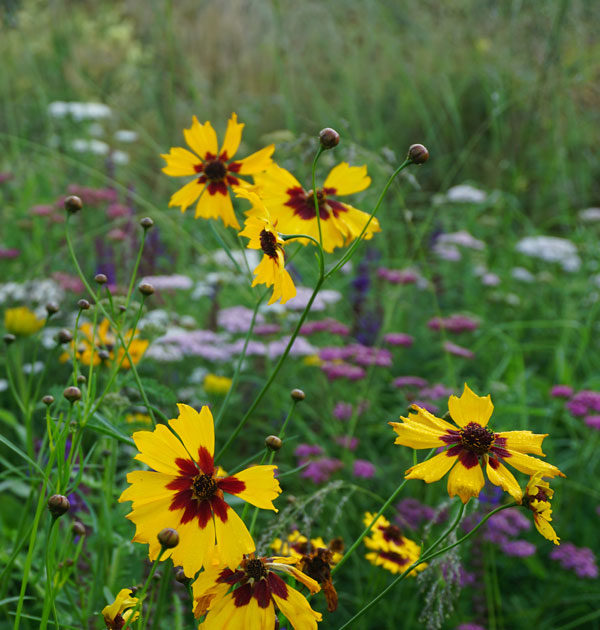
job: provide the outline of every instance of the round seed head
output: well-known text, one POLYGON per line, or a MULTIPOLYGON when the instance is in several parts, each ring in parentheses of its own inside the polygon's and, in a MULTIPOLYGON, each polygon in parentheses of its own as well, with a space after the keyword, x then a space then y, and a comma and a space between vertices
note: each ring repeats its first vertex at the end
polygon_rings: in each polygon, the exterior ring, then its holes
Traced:
POLYGON ((333 148, 338 145, 340 140, 340 136, 338 132, 331 128, 325 128, 320 131, 319 136, 320 143, 323 148, 327 150, 333 148))
POLYGON ((301 401, 305 399, 305 394, 302 389, 297 389, 297 388, 292 390, 290 394, 293 400, 297 401, 301 401))
POLYGON ((74 214, 78 212, 82 209, 83 205, 81 198, 75 195, 71 195, 66 198, 64 202, 64 206, 66 211, 72 214, 74 214))
POLYGON ((86 378, 83 374, 81 374, 77 376, 77 383, 81 385, 86 383, 87 379, 86 378))
POLYGON ((82 536, 86 535, 86 530, 84 525, 79 521, 74 521, 72 525, 72 530, 75 536, 82 536))
POLYGON ((80 389, 74 386, 70 386, 63 391, 63 395, 69 402, 73 403, 81 399, 82 395, 80 389))
POLYGON ((59 311, 59 306, 54 302, 48 302, 45 307, 49 317, 50 316, 51 316, 59 311))
POLYGON ((265 443, 268 449, 273 450, 271 451, 276 451, 280 450, 283 444, 282 440, 278 436, 270 435, 265 439, 265 443))
POLYGON ((154 221, 149 217, 145 217, 140 220, 140 225, 145 229, 143 230, 147 230, 153 227, 154 223, 154 221))
POLYGON ((90 304, 88 300, 84 299, 80 299, 77 303, 77 306, 82 310, 87 310, 90 308, 90 304))
POLYGON ((47 504, 50 511, 56 518, 64 514, 69 510, 70 506, 68 499, 63 495, 55 494, 50 497, 47 504))
POLYGON ((429 153, 427 149, 424 145, 420 144, 414 144, 409 147, 409 149, 407 157, 415 164, 421 164, 427 161, 429 157, 429 153))
POLYGON ((100 285, 105 285, 108 280, 107 276, 104 274, 98 273, 100 274, 96 274, 94 278, 95 282, 99 284, 100 285))
POLYGON ((154 288, 151 284, 146 282, 142 282, 138 287, 138 289, 142 295, 147 296, 151 296, 154 292, 154 288))
POLYGON ((51 395, 46 395, 42 398, 42 402, 46 405, 48 406, 52 404, 54 401, 55 400, 53 396, 51 395))
POLYGON ((62 329, 57 333, 57 338, 60 344, 65 344, 71 342, 73 339, 72 333, 67 329, 62 329))

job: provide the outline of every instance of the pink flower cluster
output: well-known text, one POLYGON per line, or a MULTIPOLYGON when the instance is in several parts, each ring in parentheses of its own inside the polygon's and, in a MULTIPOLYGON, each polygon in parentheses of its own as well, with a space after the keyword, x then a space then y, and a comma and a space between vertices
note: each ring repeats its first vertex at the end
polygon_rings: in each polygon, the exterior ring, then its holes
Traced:
POLYGON ((377 271, 377 276, 393 284, 415 284, 422 277, 415 270, 407 269, 400 269, 398 270, 381 267, 377 271))
POLYGON ((585 424, 593 429, 600 430, 600 392, 589 390, 583 390, 573 395, 573 390, 565 386, 554 386, 551 391, 551 395, 565 397, 570 396, 570 399, 566 402, 566 406, 572 415, 579 417, 584 417, 585 424))
POLYGON ((594 552, 590 549, 585 547, 579 548, 569 542, 562 544, 554 549, 550 554, 550 558, 559 562, 564 569, 572 571, 580 578, 597 578, 599 573, 594 552))
POLYGON ((305 335, 310 335, 319 332, 327 332, 338 335, 345 336, 349 335, 350 331, 349 327, 332 318, 326 318, 326 319, 309 322, 303 324, 300 330, 300 334, 305 335))
POLYGON ((427 324, 428 327, 433 330, 445 330, 454 333, 458 333, 476 330, 479 326, 479 321, 465 315, 458 314, 454 314, 447 317, 435 317, 429 320, 427 324))

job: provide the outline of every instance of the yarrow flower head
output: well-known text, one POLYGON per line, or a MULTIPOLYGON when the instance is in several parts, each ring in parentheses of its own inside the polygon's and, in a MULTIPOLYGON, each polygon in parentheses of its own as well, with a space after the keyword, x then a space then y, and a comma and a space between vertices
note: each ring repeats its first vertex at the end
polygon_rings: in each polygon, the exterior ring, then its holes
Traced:
POLYGON ((554 492, 549 486, 548 482, 543 480, 543 473, 536 473, 530 479, 527 485, 524 502, 533 513, 534 523, 537 530, 543 537, 551 541, 556 545, 560 544, 560 540, 550 523, 552 519, 551 514, 552 512, 550 502, 554 492))
POLYGON ((178 177, 197 176, 194 180, 188 183, 171 197, 169 207, 181 207, 182 212, 197 201, 195 218, 221 218, 226 227, 240 228, 234 212, 229 191, 230 186, 239 186, 246 183, 240 176, 257 174, 269 167, 272 163, 271 157, 274 151, 274 145, 270 145, 241 160, 233 160, 241 141, 244 124, 237 122, 237 116, 234 112, 229 120, 223 143, 219 150, 216 133, 208 120, 202 126, 194 115, 191 127, 183 131, 186 142, 193 152, 181 147, 171 148, 170 153, 161 155, 166 162, 166 166, 161 170, 168 175, 178 177))
POLYGON ((501 487, 520 503, 523 496, 522 490, 513 475, 501 462, 506 461, 519 471, 529 475, 540 473, 546 477, 565 476, 558 468, 527 454, 531 453, 542 456, 541 444, 547 434, 534 434, 529 431, 509 431, 496 433, 486 426, 494 409, 490 396, 479 397, 465 384, 461 397, 450 396, 448 402, 449 414, 455 425, 433 415, 423 408, 413 405, 408 418, 401 417, 402 423, 389 422, 398 436, 395 443, 417 449, 441 447, 451 447, 431 458, 410 468, 405 473, 406 479, 421 479, 429 483, 437 481, 450 471, 448 482, 448 492, 451 497, 458 495, 464 503, 478 496, 485 483, 481 465, 485 465, 488 478, 494 484, 501 487))
POLYGON ((130 623, 138 619, 140 615, 139 611, 132 614, 132 610, 126 610, 135 607, 138 603, 138 598, 132 597, 132 593, 131 589, 121 589, 114 602, 103 609, 102 613, 107 629, 112 630, 121 630, 127 621, 130 623))
POLYGON ((318 621, 322 621, 322 615, 312 609, 305 597, 281 578, 278 573, 292 577, 306 586, 313 595, 320 590, 320 585, 295 567, 296 558, 276 557, 265 557, 257 558, 252 554, 244 557, 235 569, 219 567, 208 567, 192 585, 195 604, 194 612, 197 618, 206 614, 205 620, 201 623, 200 628, 208 630, 221 630, 225 628, 251 628, 255 630, 272 630, 276 627, 277 609, 285 616, 295 630, 316 630, 318 621))
POLYGON ((37 317, 35 313, 25 306, 10 308, 5 311, 4 318, 5 329, 9 333, 19 336, 29 336, 34 334, 44 326, 45 320, 37 317))
MULTIPOLYGON (((366 189, 372 180, 368 177, 366 166, 354 167, 344 162, 333 168, 327 177, 322 188, 317 190, 317 199, 321 225, 323 249, 331 253, 335 248, 347 245, 358 237, 369 219, 369 214, 359 210, 348 204, 340 202, 333 197, 353 194, 366 189)), ((280 231, 287 234, 305 234, 318 240, 319 234, 313 191, 306 191, 292 174, 277 165, 273 165, 263 173, 253 176, 261 191, 261 195, 280 231)), ((364 239, 371 239, 374 233, 381 231, 377 219, 373 218, 364 234, 364 239)))
MULTIPOLYGON (((364 543, 371 552, 366 554, 366 558, 373 564, 384 568, 393 573, 402 573, 419 558, 421 551, 419 545, 404 536, 400 528, 392 524, 383 516, 379 516, 372 527, 370 536, 364 538, 364 543)), ((422 571, 428 566, 424 562, 411 571, 409 575, 415 577, 418 571, 422 571)), ((369 526, 375 515, 367 511, 364 518, 365 526, 369 526)))
POLYGON ((179 404, 179 417, 169 421, 169 426, 158 424, 154 431, 138 431, 132 436, 139 451, 135 458, 150 466, 153 471, 133 471, 126 478, 131 485, 122 494, 119 501, 132 501, 132 510, 127 516, 136 526, 135 542, 148 543, 150 560, 154 560, 159 555, 160 545, 155 536, 164 528, 175 528, 180 536, 180 545, 166 551, 160 559, 172 557, 174 564, 180 564, 187 575, 194 575, 203 567, 216 563, 236 568, 244 554, 254 552, 254 543, 244 523, 224 499, 224 493, 233 495, 259 508, 277 511, 272 502, 282 490, 274 476, 275 466, 263 465, 250 467, 232 476, 221 475, 214 463, 214 429, 213 418, 209 408, 204 406, 199 413, 187 405, 179 404))
POLYGON ((244 230, 238 234, 250 238, 247 248, 261 250, 264 254, 260 263, 254 270, 254 280, 252 286, 259 284, 264 284, 268 287, 273 286, 273 293, 268 304, 272 304, 279 299, 282 305, 296 295, 296 289, 289 273, 285 268, 284 241, 277 232, 267 209, 258 195, 254 192, 236 188, 236 196, 245 198, 252 202, 253 206, 251 210, 247 212, 248 217, 246 220, 244 230))

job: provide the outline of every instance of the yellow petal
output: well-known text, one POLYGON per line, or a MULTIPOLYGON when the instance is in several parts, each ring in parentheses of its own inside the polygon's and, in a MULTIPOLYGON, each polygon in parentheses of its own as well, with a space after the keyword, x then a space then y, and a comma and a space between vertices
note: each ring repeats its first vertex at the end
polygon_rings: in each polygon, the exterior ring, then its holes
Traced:
POLYGON ((214 455, 214 423, 212 414, 208 406, 202 406, 199 413, 190 406, 183 404, 178 404, 179 414, 178 418, 170 420, 169 424, 182 441, 187 450, 195 461, 198 457, 198 452, 201 447, 205 448, 211 456, 214 455))
POLYGON ((260 508, 278 511, 275 507, 272 502, 281 492, 281 488, 279 482, 274 476, 274 472, 278 466, 266 465, 261 465, 248 468, 234 475, 234 477, 245 484, 246 488, 242 491, 234 495, 253 505, 260 508))
POLYGON ((428 483, 434 482, 440 479, 450 470, 457 460, 457 455, 448 456, 446 451, 408 469, 405 474, 405 479, 421 479, 428 483))
POLYGON ((322 620, 322 615, 311 608, 309 603, 303 595, 287 584, 287 597, 283 598, 273 593, 272 596, 276 604, 295 630, 317 630, 318 627, 317 622, 322 620))
POLYGON ((412 411, 416 411, 416 413, 410 413, 407 418, 401 417, 404 421, 412 422, 422 426, 423 428, 431 430, 437 433, 445 434, 450 431, 458 431, 457 427, 434 415, 425 409, 413 404, 411 408, 412 411))
POLYGON ((196 180, 193 180, 185 185, 175 193, 172 196, 169 202, 169 207, 181 207, 183 213, 189 206, 193 204, 203 191, 206 185, 200 183, 196 180))
POLYGON ((336 192, 332 194, 343 195, 352 194, 366 189, 371 184, 371 179, 367 174, 367 165, 351 167, 347 162, 343 162, 332 169, 325 181, 324 188, 335 188, 336 192))
POLYGON ((195 218, 216 219, 220 218, 226 227, 233 227, 239 231, 240 227, 235 215, 229 193, 225 194, 218 192, 212 196, 209 192, 207 187, 200 198, 196 207, 195 218))
POLYGON ((255 551, 255 544, 245 524, 233 509, 230 507, 227 511, 227 519, 224 523, 216 514, 214 520, 217 543, 216 556, 220 563, 234 570, 240 563, 244 554, 249 554, 255 551))
POLYGON ((134 433, 132 437, 140 453, 134 458, 145 463, 151 468, 159 472, 175 475, 180 475, 179 467, 174 463, 177 458, 181 458, 189 460, 189 455, 180 441, 165 425, 159 424, 154 431, 139 431, 134 433))
POLYGON ((233 112, 228 122, 227 128, 223 144, 220 150, 220 155, 226 152, 226 157, 223 159, 230 160, 238 150, 241 139, 244 123, 237 123, 237 114, 233 112))
POLYGON ((484 427, 486 426, 492 414, 494 406, 492 404, 490 395, 483 397, 476 395, 465 382, 463 393, 460 398, 453 395, 449 398, 448 405, 450 414, 452 418, 459 426, 463 427, 471 422, 477 423, 484 427))
POLYGON ((494 469, 488 458, 488 462, 486 468, 487 475, 490 481, 495 485, 499 486, 506 491, 520 504, 522 501, 523 493, 518 483, 512 474, 502 463, 498 462, 497 467, 494 469))
POLYGON ((222 630, 242 628, 246 628, 246 612, 247 606, 237 607, 234 602, 232 594, 231 593, 216 601, 212 605, 206 618, 200 626, 201 630, 222 630))
POLYGON ((173 497, 173 491, 166 488, 167 484, 175 480, 178 476, 149 471, 133 471, 127 474, 127 480, 131 485, 125 489, 119 498, 119 502, 132 501, 135 505, 140 505, 169 497, 173 497))
MULTIPOLYGON (((321 590, 319 583, 312 578, 305 574, 290 563, 285 563, 278 567, 278 570, 284 573, 287 573, 293 576, 295 580, 300 582, 309 589, 311 594, 315 594, 321 590)), ((295 560, 294 558, 290 558, 290 560, 295 560)))
POLYGON ((431 448, 445 445, 441 438, 445 433, 438 432, 414 422, 405 422, 401 423, 389 422, 398 436, 394 443, 416 449, 431 448))
POLYGON ((212 519, 210 519, 205 528, 200 528, 197 521, 193 520, 175 527, 179 533, 180 541, 177 547, 171 550, 172 552, 171 556, 175 566, 180 565, 182 566, 186 575, 192 577, 203 567, 210 567, 210 562, 215 551, 215 527, 212 519))
POLYGON ((459 460, 456 465, 451 471, 449 476, 447 489, 450 497, 458 495, 464 504, 472 497, 476 498, 479 494, 485 483, 480 464, 467 469, 459 460))
POLYGON ((275 149, 275 145, 272 144, 254 153, 240 161, 241 165, 239 172, 240 175, 252 175, 264 171, 272 165, 272 159, 271 157, 275 149))
MULTIPOLYGON (((356 239, 362 231, 365 225, 369 220, 370 215, 349 205, 350 204, 341 204, 346 208, 346 212, 340 212, 337 217, 331 217, 331 219, 336 226, 345 236, 347 245, 356 239)), ((374 233, 382 231, 377 219, 373 218, 369 223, 367 228, 362 238, 366 240, 370 240, 374 233)))
POLYGON ((507 431, 495 434, 499 437, 507 439, 506 446, 507 449, 518 451, 522 453, 532 453, 536 455, 545 456, 542 450, 542 443, 544 439, 549 434, 535 434, 530 431, 507 431))
POLYGON ((180 147, 170 148, 169 154, 161 154, 161 157, 167 162, 166 166, 161 170, 166 174, 172 176, 189 176, 199 174, 194 167, 202 162, 196 155, 185 149, 180 147))
POLYGON ((534 514, 534 524, 536 528, 541 535, 548 540, 552 541, 556 545, 560 545, 560 539, 557 535, 555 531, 548 521, 538 515, 534 514))
POLYGON ((208 152, 216 157, 218 149, 216 133, 208 120, 203 126, 199 122, 195 115, 193 117, 192 126, 188 129, 183 130, 184 136, 188 146, 204 160, 208 152))
POLYGON ((539 472, 543 476, 551 478, 558 476, 565 477, 565 475, 556 467, 546 462, 519 452, 507 449, 510 455, 503 458, 506 463, 509 464, 521 472, 532 476, 539 472))

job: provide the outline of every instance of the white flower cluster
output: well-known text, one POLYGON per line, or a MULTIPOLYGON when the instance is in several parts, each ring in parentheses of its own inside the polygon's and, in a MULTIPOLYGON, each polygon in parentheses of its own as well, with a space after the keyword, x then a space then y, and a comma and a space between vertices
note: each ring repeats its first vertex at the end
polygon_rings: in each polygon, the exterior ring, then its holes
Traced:
POLYGON ((78 121, 87 120, 99 120, 109 118, 112 114, 111 108, 105 104, 93 102, 74 102, 54 101, 49 104, 47 109, 50 116, 56 118, 64 118, 70 115, 73 119, 78 121))
POLYGON ((572 272, 579 270, 581 266, 581 260, 577 252, 577 248, 572 242, 567 239, 557 237, 540 235, 540 236, 525 237, 516 244, 516 251, 528 256, 548 262, 555 262, 560 264, 565 271, 572 272))

